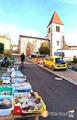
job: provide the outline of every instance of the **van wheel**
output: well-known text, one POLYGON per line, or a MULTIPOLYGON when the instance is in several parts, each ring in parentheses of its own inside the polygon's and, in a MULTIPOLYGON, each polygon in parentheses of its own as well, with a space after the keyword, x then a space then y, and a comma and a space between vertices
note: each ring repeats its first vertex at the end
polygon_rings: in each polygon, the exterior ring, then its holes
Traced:
POLYGON ((68 70, 66 69, 66 68, 62 70, 64 71, 68 70))
POLYGON ((46 67, 45 63, 43 61, 43 66, 46 67))
POLYGON ((53 65, 51 69, 54 71, 55 70, 54 67, 53 65))

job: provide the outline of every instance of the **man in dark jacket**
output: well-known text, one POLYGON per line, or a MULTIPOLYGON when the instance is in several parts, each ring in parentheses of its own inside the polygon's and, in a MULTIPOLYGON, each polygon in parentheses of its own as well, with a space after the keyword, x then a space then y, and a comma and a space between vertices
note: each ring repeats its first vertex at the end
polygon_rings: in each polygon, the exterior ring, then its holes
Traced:
POLYGON ((25 56, 23 52, 20 57, 21 59, 21 64, 23 65, 24 64, 25 56))

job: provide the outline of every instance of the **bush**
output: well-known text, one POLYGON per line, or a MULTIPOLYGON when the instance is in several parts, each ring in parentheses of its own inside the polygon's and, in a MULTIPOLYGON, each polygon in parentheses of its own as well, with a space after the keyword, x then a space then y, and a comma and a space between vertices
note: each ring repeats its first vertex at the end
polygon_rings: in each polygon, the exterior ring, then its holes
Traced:
POLYGON ((42 54, 48 54, 49 56, 50 52, 50 49, 47 47, 40 47, 39 51, 41 55, 42 54))
POLYGON ((73 63, 77 64, 75 63, 77 63, 77 59, 75 55, 73 58, 73 63))

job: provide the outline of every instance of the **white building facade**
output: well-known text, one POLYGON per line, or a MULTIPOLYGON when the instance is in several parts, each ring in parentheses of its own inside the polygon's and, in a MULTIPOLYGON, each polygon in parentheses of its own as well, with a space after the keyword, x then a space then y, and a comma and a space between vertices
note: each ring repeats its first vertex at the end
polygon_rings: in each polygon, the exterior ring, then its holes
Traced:
POLYGON ((64 39, 64 25, 60 19, 57 13, 55 11, 48 25, 48 38, 50 41, 50 54, 53 55, 56 50, 64 48, 63 47, 63 45, 64 41, 63 43, 64 39))
POLYGON ((75 55, 77 58, 77 46, 72 46, 66 49, 64 46, 65 44, 64 29, 64 25, 60 18, 56 12, 55 11, 48 25, 48 38, 50 41, 50 54, 53 55, 54 55, 55 52, 61 52, 62 53, 63 52, 64 53, 64 57, 66 61, 72 60, 75 55))
POLYGON ((34 37, 21 35, 19 37, 19 54, 24 53, 26 56, 27 54, 31 55, 31 53, 35 53, 38 52, 40 47, 42 43, 47 42, 49 45, 49 40, 44 38, 34 37))
MULTIPOLYGON (((65 56, 65 57, 72 58, 73 58, 74 55, 77 56, 76 52, 77 50, 74 50, 72 51, 74 52, 70 52, 73 50, 70 50, 71 49, 67 50, 66 48, 66 51, 64 47, 65 43, 64 30, 64 25, 59 16, 56 11, 55 13, 54 11, 54 13, 47 27, 48 31, 47 36, 47 38, 42 38, 36 37, 26 36, 20 35, 19 38, 19 53, 22 54, 20 53, 25 53, 25 54, 29 52, 29 53, 38 52, 38 51, 40 47, 42 42, 47 41, 48 41, 50 49, 50 55, 54 55, 55 52, 58 51, 64 52, 65 56)), ((76 47, 72 48, 74 49, 76 47)))
POLYGON ((60 19, 57 13, 55 11, 48 25, 48 35, 47 33, 48 38, 44 39, 46 38, 42 38, 36 37, 26 36, 20 35, 19 38, 19 47, 20 45, 19 49, 20 53, 26 53, 26 49, 30 46, 31 47, 30 50, 32 52, 37 52, 40 47, 41 43, 45 41, 48 41, 50 45, 49 44, 50 48, 50 55, 53 55, 56 50, 64 48, 63 47, 64 33, 64 25, 60 19))

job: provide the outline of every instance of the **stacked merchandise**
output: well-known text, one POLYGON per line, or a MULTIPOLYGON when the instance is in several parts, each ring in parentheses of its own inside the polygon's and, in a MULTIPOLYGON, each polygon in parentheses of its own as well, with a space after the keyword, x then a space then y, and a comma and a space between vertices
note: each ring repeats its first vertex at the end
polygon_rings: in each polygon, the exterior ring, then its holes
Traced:
POLYGON ((12 77, 12 85, 13 89, 14 101, 14 108, 13 113, 16 114, 22 114, 37 113, 41 113, 46 110, 46 107, 43 100, 42 99, 38 94, 37 92, 33 92, 32 88, 30 84, 27 80, 25 75, 23 75, 18 69, 14 69, 16 70, 12 71, 11 75, 12 77))
POLYGON ((14 69, 12 69, 11 78, 12 76, 12 82, 11 80, 12 84, 13 91, 14 103, 14 108, 13 113, 16 114, 21 114, 20 108, 21 110, 20 105, 21 104, 19 100, 19 102, 17 102, 17 99, 22 98, 20 99, 24 99, 25 96, 28 96, 29 93, 33 91, 31 86, 27 79, 26 80, 26 75, 24 75, 20 72, 22 71, 18 71, 20 70, 16 67, 18 66, 14 67, 14 69))
POLYGON ((37 113, 41 113, 45 111, 46 109, 46 107, 41 97, 35 92, 30 92, 30 93, 23 95, 16 96, 14 100, 15 101, 15 105, 14 112, 12 113, 17 114, 24 114, 37 113))
POLYGON ((24 114, 28 114, 33 113, 33 114, 37 113, 41 113, 45 111, 46 109, 46 107, 43 100, 42 99, 38 94, 38 93, 33 91, 31 86, 29 82, 26 78, 26 75, 22 74, 20 70, 19 71, 18 66, 15 66, 11 68, 8 68, 7 73, 2 74, 1 78, 0 79, 0 116, 3 116, 11 114, 12 110, 13 112, 13 114, 21 115, 24 114))
POLYGON ((11 114, 11 112, 13 108, 13 100, 12 91, 11 78, 9 74, 6 73, 2 74, 2 75, 0 79, 0 116, 3 116, 11 114))

